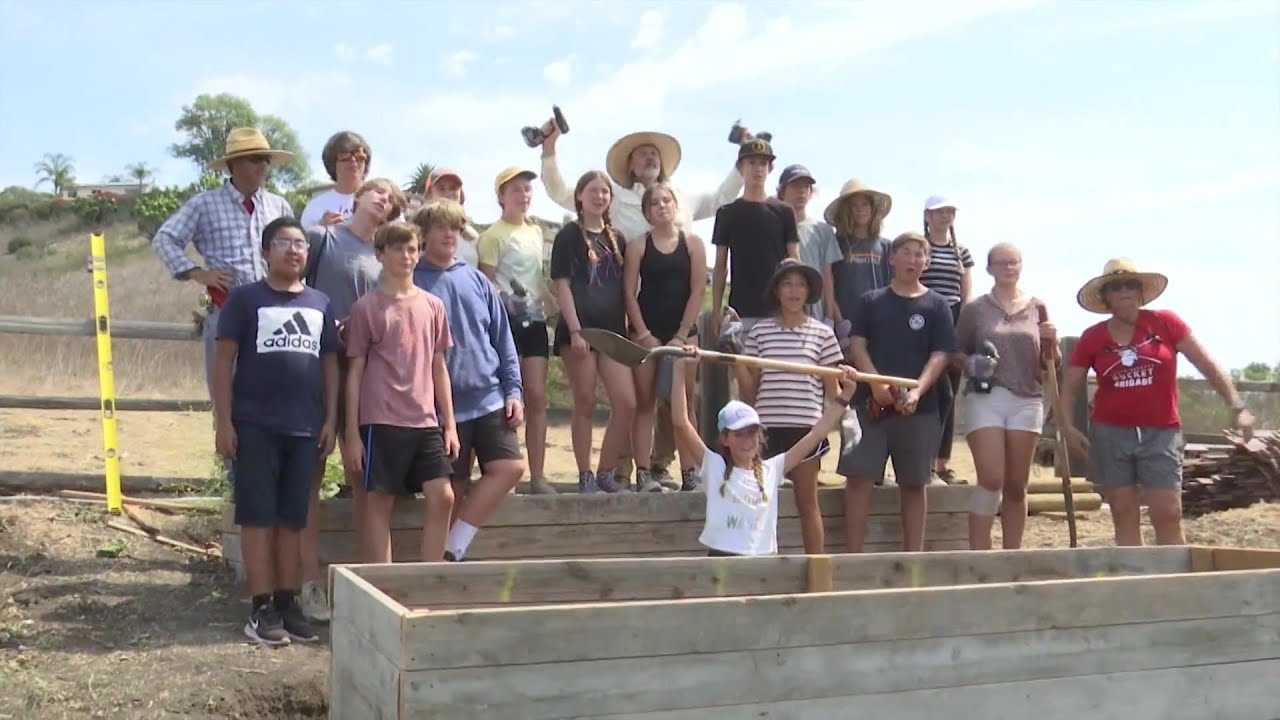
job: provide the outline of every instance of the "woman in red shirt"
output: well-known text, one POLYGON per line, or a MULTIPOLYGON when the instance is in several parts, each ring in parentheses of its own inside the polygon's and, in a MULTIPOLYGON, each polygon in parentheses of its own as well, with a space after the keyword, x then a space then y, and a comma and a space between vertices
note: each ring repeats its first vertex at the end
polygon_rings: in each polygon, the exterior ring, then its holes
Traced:
POLYGON ((1065 438, 1076 451, 1089 454, 1092 482, 1101 489, 1112 513, 1117 545, 1142 545, 1140 501, 1146 502, 1158 545, 1183 544, 1181 491, 1183 446, 1178 409, 1177 359, 1180 352, 1208 379, 1232 410, 1235 426, 1249 433, 1255 421, 1238 394, 1228 374, 1207 354, 1184 321, 1172 311, 1141 309, 1164 293, 1169 278, 1159 273, 1139 272, 1131 259, 1119 258, 1107 261, 1102 274, 1086 282, 1076 297, 1083 309, 1111 317, 1086 329, 1075 346, 1065 370, 1062 391, 1065 407, 1072 407, 1076 395, 1083 390, 1090 368, 1098 378, 1088 437, 1072 425, 1070 416, 1058 419, 1065 438))

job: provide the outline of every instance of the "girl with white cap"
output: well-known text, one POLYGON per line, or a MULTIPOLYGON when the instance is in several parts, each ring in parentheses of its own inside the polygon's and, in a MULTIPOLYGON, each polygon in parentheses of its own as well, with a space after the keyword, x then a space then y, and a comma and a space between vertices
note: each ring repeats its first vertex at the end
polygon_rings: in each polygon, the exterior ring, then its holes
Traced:
MULTIPOLYGON (((957 242, 954 224, 957 207, 951 199, 942 195, 932 195, 926 201, 924 211, 924 234, 930 244, 929 264, 919 279, 924 286, 943 295, 948 301, 954 322, 958 322, 960 312, 969 299, 971 291, 971 271, 975 264, 968 249, 957 242)), ((943 432, 934 466, 935 476, 949 485, 959 481, 949 466, 954 434, 955 399, 959 394, 961 375, 960 368, 949 367, 942 381, 938 383, 943 423, 943 432)))
POLYGON ((689 347, 696 357, 677 361, 677 371, 673 373, 671 404, 676 443, 682 457, 689 457, 700 465, 707 501, 704 529, 699 539, 712 556, 755 555, 777 554, 778 491, 783 477, 807 459, 840 421, 857 385, 855 372, 851 367, 840 365, 845 374, 840 380, 838 398, 827 400, 820 421, 785 452, 764 458, 764 427, 755 409, 741 401, 730 401, 718 414, 719 450, 713 450, 705 445, 689 417, 685 392, 685 363, 696 362, 697 347, 689 347))

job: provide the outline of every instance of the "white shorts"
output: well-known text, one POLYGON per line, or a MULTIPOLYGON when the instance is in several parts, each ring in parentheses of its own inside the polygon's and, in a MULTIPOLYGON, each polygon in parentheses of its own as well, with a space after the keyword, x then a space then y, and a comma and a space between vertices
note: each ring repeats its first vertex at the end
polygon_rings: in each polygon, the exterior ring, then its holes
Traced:
POLYGON ((995 386, 990 394, 967 393, 964 398, 967 431, 989 428, 1040 433, 1044 423, 1043 398, 1018 396, 1002 386, 995 386))

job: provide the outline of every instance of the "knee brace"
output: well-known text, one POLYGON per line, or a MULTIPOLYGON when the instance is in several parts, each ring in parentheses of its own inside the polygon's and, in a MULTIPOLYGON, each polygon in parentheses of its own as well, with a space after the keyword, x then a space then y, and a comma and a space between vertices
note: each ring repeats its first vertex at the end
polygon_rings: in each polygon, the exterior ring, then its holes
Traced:
POLYGON ((994 517, 998 512, 1003 494, 999 491, 993 491, 979 485, 972 489, 970 510, 973 514, 985 517, 994 517))

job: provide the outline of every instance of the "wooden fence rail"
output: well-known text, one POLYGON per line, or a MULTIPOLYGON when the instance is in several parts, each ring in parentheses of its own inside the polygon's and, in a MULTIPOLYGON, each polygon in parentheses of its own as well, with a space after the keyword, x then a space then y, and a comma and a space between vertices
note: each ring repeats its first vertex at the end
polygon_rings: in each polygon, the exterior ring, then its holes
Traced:
MULTIPOLYGON (((17 316, 0 316, 0 333, 9 334, 44 335, 48 336, 95 337, 96 331, 93 319, 36 318, 17 316)), ((201 339, 194 322, 182 323, 142 321, 110 321, 110 331, 113 339, 132 339, 178 341, 195 341, 201 339)))

